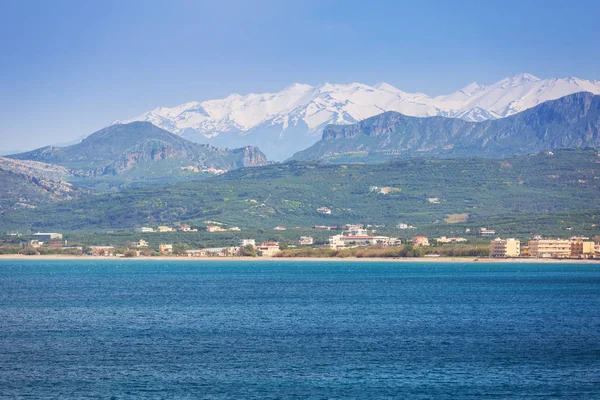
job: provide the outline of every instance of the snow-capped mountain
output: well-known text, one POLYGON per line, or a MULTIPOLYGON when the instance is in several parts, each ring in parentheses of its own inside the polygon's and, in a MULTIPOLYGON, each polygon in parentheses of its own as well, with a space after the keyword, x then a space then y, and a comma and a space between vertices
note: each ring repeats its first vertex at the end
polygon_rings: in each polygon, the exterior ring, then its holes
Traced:
POLYGON ((248 145, 257 145, 271 160, 282 160, 318 141, 323 128, 329 124, 351 124, 386 111, 395 111, 410 116, 424 117, 440 115, 476 121, 506 117, 533 107, 545 101, 584 91, 600 95, 600 81, 591 81, 575 78, 553 79, 541 79, 529 74, 519 74, 488 86, 472 83, 451 94, 434 97, 421 93, 407 93, 384 82, 373 86, 358 83, 344 84, 324 84, 317 86, 294 84, 277 93, 251 94, 245 95, 233 94, 223 99, 187 103, 174 107, 160 107, 129 120, 116 122, 148 121, 162 128, 197 142, 232 148, 248 145))

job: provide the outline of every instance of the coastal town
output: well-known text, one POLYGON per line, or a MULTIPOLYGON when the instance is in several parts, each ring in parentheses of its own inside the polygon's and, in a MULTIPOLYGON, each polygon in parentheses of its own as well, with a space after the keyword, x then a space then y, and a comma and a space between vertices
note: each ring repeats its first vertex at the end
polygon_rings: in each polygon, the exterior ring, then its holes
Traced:
MULTIPOLYGON (((568 238, 549 238, 535 233, 527 240, 497 237, 495 230, 483 227, 476 232, 476 239, 461 237, 429 237, 422 235, 414 235, 407 237, 392 237, 378 234, 372 225, 350 224, 339 226, 312 226, 313 231, 332 231, 327 240, 317 241, 311 236, 303 235, 293 240, 270 240, 260 241, 254 238, 227 239, 225 244, 217 247, 199 246, 194 248, 178 243, 163 242, 153 245, 150 239, 153 234, 181 232, 198 232, 199 228, 192 228, 189 224, 179 223, 172 226, 140 227, 134 229, 135 234, 139 234, 140 239, 119 244, 107 244, 71 243, 60 232, 39 232, 29 235, 19 234, 18 246, 7 244, 0 245, 0 254, 18 254, 31 256, 49 254, 80 256, 123 257, 127 258, 160 256, 197 258, 218 257, 382 257, 390 258, 411 257, 438 257, 447 256, 497 259, 501 258, 508 259, 526 258, 533 259, 600 259, 600 237, 572 236, 568 238)), ((217 222, 211 222, 203 228, 207 233, 241 232, 240 227, 225 227, 217 222)), ((286 226, 274 226, 273 231, 286 231, 286 226)))

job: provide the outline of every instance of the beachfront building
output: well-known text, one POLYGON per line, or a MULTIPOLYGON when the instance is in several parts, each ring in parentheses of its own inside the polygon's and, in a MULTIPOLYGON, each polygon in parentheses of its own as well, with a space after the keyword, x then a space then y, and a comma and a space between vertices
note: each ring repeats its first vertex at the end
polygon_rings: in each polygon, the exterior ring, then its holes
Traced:
POLYGON ((113 246, 92 246, 90 249, 91 254, 95 256, 115 256, 115 250, 113 246))
POLYGON ((541 239, 539 240, 535 240, 529 241, 529 250, 532 257, 543 258, 566 258, 571 256, 571 243, 569 240, 557 239, 541 239))
POLYGON ((572 257, 580 257, 584 258, 595 254, 595 244, 593 241, 585 240, 589 238, 577 237, 570 238, 571 254, 572 257))
POLYGON ((167 254, 172 254, 173 250, 173 245, 171 244, 161 244, 160 243, 159 248, 160 253, 167 254))
POLYGON ((430 244, 427 237, 425 236, 419 236, 421 235, 413 237, 412 242, 411 242, 413 246, 420 246, 418 247, 430 246, 430 244))
POLYGON ((490 242, 490 257, 496 258, 519 257, 520 255, 520 240, 512 238, 506 239, 497 238, 490 242))
POLYGON ((343 240, 342 241, 343 235, 334 235, 329 238, 328 242, 329 248, 336 250, 343 249, 345 246, 345 244, 343 240))
POLYGON ((240 249, 239 247, 221 247, 217 248, 210 248, 191 250, 186 250, 186 256, 191 257, 231 257, 237 255, 240 249))
POLYGON ((329 238, 329 247, 333 249, 342 249, 350 247, 369 246, 373 246, 377 245, 382 246, 387 246, 394 245, 399 243, 398 239, 384 236, 360 235, 336 235, 329 238))
POLYGON ((255 248, 256 248, 256 240, 254 239, 242 239, 240 243, 240 246, 243 247, 247 246, 251 246, 255 248))
POLYGON ((257 247, 257 251, 259 251, 263 257, 272 257, 276 254, 280 252, 279 243, 275 242, 264 242, 257 247))

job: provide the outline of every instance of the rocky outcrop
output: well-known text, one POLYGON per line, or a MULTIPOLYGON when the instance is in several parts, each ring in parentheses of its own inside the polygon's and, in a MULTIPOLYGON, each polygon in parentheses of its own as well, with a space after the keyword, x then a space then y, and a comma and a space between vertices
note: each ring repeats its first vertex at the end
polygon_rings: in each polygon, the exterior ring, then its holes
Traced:
POLYGON ((321 140, 310 148, 295 154, 292 160, 320 160, 352 154, 362 154, 377 162, 388 158, 426 156, 451 158, 465 156, 498 157, 527 154, 564 148, 600 148, 600 96, 582 92, 544 103, 533 108, 506 118, 479 122, 469 122, 464 120, 442 117, 419 118, 406 116, 395 112, 389 112, 364 120, 357 124, 348 126, 329 126, 325 128, 321 140))

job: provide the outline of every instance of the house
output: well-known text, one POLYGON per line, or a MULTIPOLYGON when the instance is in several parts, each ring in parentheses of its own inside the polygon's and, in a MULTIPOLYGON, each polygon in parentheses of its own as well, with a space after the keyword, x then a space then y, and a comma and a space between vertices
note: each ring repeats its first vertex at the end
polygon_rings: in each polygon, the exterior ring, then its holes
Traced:
POLYGON ((329 215, 333 212, 330 211, 332 210, 327 207, 319 207, 317 210, 318 212, 322 214, 329 215))
POLYGON ((413 246, 417 246, 421 247, 428 246, 430 245, 427 237, 418 235, 418 236, 413 237, 412 241, 411 242, 413 246))
POLYGON ((42 246, 43 246, 44 242, 43 241, 35 240, 30 240, 28 245, 34 248, 38 248, 42 246))
POLYGON ((196 232, 199 230, 195 228, 190 228, 192 227, 188 224, 184 224, 178 223, 180 224, 175 224, 178 225, 178 230, 185 232, 196 232))
POLYGON ((240 248, 238 247, 221 247, 219 248, 209 248, 203 249, 206 255, 206 256, 221 257, 227 257, 234 256, 238 253, 240 248))
POLYGON ((232 227, 227 230, 231 231, 238 231, 242 230, 238 227, 232 227))
POLYGON ((32 235, 38 240, 50 241, 53 240, 60 240, 64 239, 62 233, 41 233, 39 232, 32 235))
POLYGON ((488 237, 492 237, 496 235, 496 234, 495 230, 490 229, 483 227, 478 231, 477 235, 479 236, 488 237))
POLYGON ((272 229, 280 231, 285 231, 286 229, 286 227, 284 226, 278 226, 272 229))
POLYGON ((174 230, 174 229, 168 226, 158 226, 157 230, 159 231, 157 232, 173 232, 174 230))
POLYGON ((355 226, 350 228, 347 231, 348 236, 364 236, 368 235, 368 234, 367 230, 362 228, 363 227, 355 226))
POLYGON ((444 236, 435 239, 437 243, 452 243, 465 242, 468 240, 467 239, 459 237, 454 237, 448 238, 444 236))
POLYGON ((264 257, 272 257, 276 254, 280 252, 279 243, 275 242, 264 242, 257 247, 257 249, 261 254, 264 257))
POLYGON ((314 242, 313 238, 309 236, 301 236, 298 242, 299 245, 312 245, 314 242))
POLYGON ((569 240, 555 239, 541 239, 539 240, 533 240, 529 241, 529 250, 532 257, 543 258, 565 258, 571 256, 571 243, 569 240))
POLYGON ((433 197, 431 198, 427 198, 427 202, 433 204, 440 204, 440 201, 438 197, 433 197))
POLYGON ((345 248, 345 244, 343 240, 342 241, 343 235, 334 235, 329 238, 328 242, 329 248, 336 250, 345 248))
POLYGON ((497 238, 490 242, 490 257, 496 258, 519 257, 520 255, 520 240, 512 238, 506 239, 497 238))
POLYGON ((92 246, 90 249, 91 254, 94 256, 115 256, 115 250, 113 246, 92 246))
POLYGON ((210 226, 206 226, 206 231, 209 232, 221 232, 226 230, 222 228, 222 227, 214 225, 208 225, 210 226))
POLYGON ((255 239, 242 239, 240 244, 242 248, 243 247, 248 246, 256 247, 256 243, 255 239))
POLYGON ((142 239, 138 242, 134 243, 134 246, 138 248, 144 248, 148 247, 148 242, 143 239, 142 239))
POLYGON ((160 253, 163 253, 172 254, 173 250, 173 245, 171 244, 161 244, 160 243, 159 248, 160 253))
POLYGON ((186 255, 189 257, 224 257, 235 256, 239 251, 239 247, 221 247, 217 248, 209 248, 193 250, 186 250, 186 255))
POLYGON ((138 233, 150 233, 154 232, 154 229, 149 227, 138 227, 140 228, 135 228, 135 232, 138 233))

